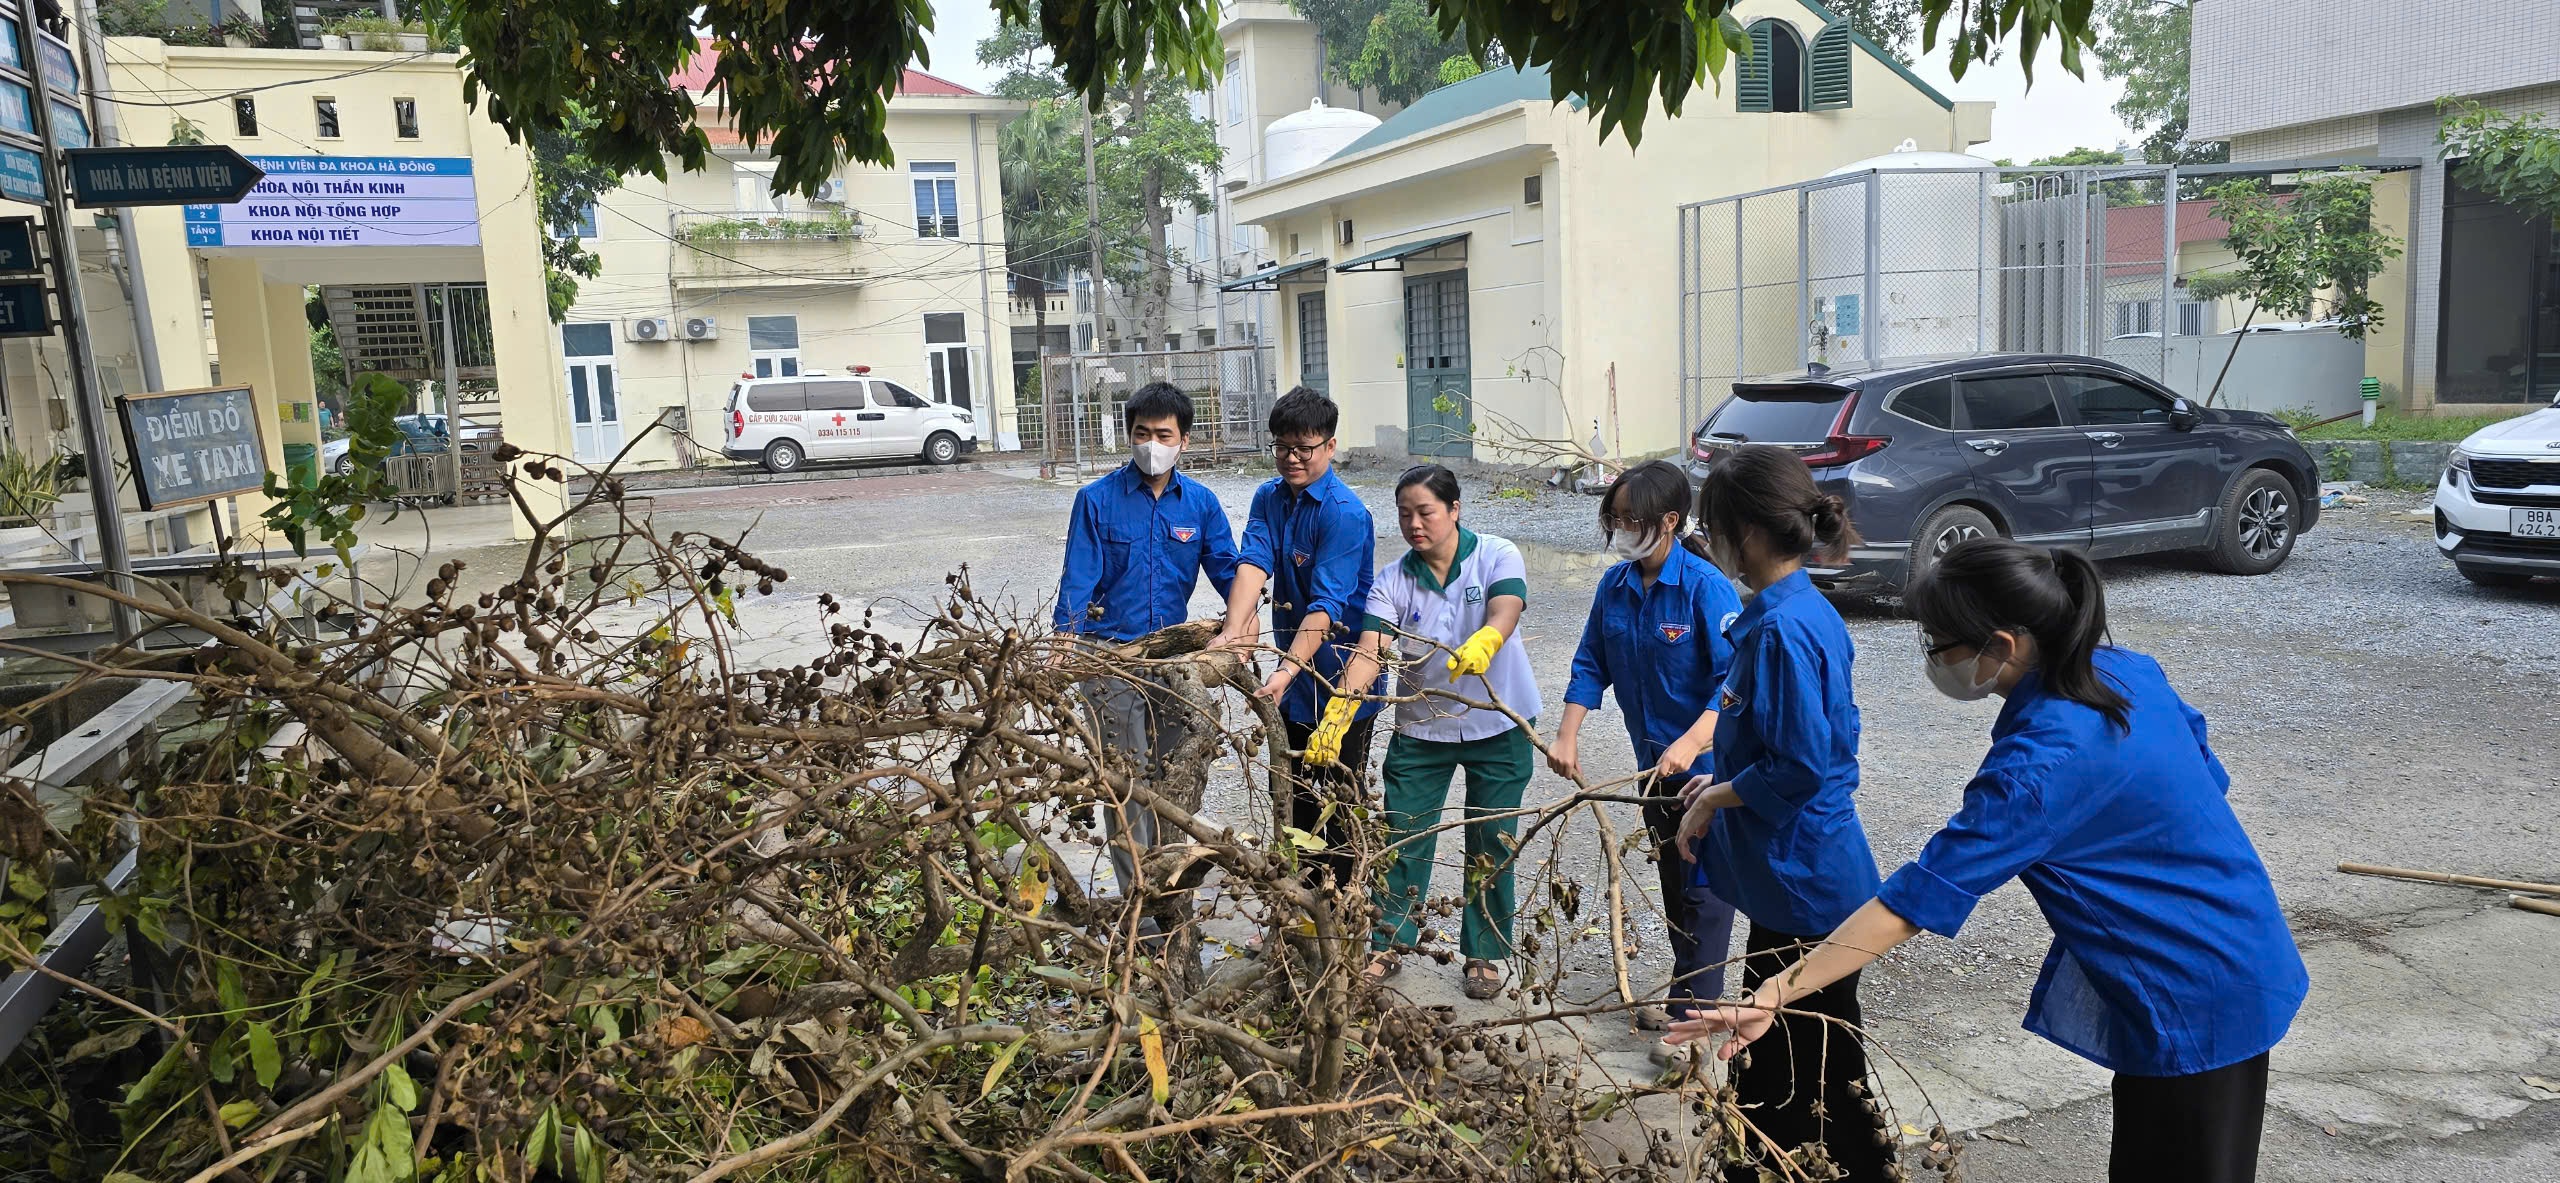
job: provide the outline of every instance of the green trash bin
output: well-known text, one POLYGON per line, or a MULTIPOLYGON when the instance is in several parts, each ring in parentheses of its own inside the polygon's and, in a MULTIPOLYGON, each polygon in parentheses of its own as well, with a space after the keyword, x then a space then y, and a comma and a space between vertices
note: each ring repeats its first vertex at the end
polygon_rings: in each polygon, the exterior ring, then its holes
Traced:
POLYGON ((320 449, 317 444, 287 442, 283 448, 289 484, 294 487, 305 488, 315 488, 319 478, 318 458, 320 449))

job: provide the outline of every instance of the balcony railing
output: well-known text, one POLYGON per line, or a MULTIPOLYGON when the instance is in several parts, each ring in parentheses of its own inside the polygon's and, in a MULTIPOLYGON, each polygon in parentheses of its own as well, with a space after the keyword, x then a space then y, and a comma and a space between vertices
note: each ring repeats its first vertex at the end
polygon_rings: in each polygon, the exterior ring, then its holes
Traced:
POLYGON ((860 244, 872 229, 851 211, 810 210, 802 211, 684 211, 673 215, 672 237, 688 249, 678 250, 673 271, 678 282, 771 285, 859 283, 865 276, 860 244))

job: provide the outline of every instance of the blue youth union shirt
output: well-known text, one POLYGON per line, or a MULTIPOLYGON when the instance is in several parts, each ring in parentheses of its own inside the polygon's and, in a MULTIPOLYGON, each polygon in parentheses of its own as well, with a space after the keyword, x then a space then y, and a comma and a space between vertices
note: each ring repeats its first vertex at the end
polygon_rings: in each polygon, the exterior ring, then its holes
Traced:
MULTIPOLYGON (((1238 560, 1269 572, 1274 646, 1287 650, 1303 617, 1321 609, 1334 624, 1334 637, 1318 649, 1309 669, 1292 681, 1280 707, 1285 720, 1307 724, 1317 722, 1345 664, 1344 646, 1352 642, 1369 598, 1374 575, 1374 523, 1368 508, 1331 469, 1300 493, 1276 478, 1260 486, 1252 501, 1238 560)), ((1363 702, 1356 718, 1373 716, 1382 704, 1372 700, 1363 702)), ((1363 688, 1377 694, 1378 686, 1363 688)))
MULTIPOLYGON (((1571 669, 1565 701, 1598 710, 1604 691, 1613 690, 1640 767, 1650 769, 1669 746, 1715 704, 1714 694, 1729 672, 1733 651, 1727 632, 1743 609, 1739 595, 1721 571, 1681 546, 1674 545, 1651 589, 1633 561, 1618 563, 1601 576, 1571 669)), ((1681 781, 1666 786, 1676 792, 1681 781)))
POLYGON ((2013 877, 2023 881, 2055 932, 2024 1021, 2025 1028, 2114 1072, 2144 1076, 2189 1075, 2253 1059, 2279 1042, 2307 993, 2308 976, 2263 864, 2226 798, 2230 777, 2208 746, 2205 719, 2176 694, 2153 658, 2109 646, 2093 655, 2097 670, 2130 704, 2128 731, 2118 731, 2096 710, 2052 693, 2032 672, 2013 688, 1992 730, 1993 743, 1954 817, 1879 892, 1879 901, 1916 926, 1953 937, 1981 896, 2013 877))
POLYGON ((1088 635, 1115 642, 1131 640, 1188 619, 1191 594, 1204 571, 1221 598, 1229 592, 1237 561, 1231 528, 1217 497, 1201 484, 1177 472, 1171 475, 1161 497, 1150 494, 1134 465, 1124 465, 1079 490, 1070 516, 1061 583, 1053 615, 1055 631, 1088 635))
POLYGON ((1859 781, 1857 753, 1861 721, 1850 684, 1854 649, 1843 620, 1801 570, 1757 593, 1733 626, 1734 667, 1719 697, 1714 756, 1717 782, 1731 782, 1743 806, 1718 811, 1703 846, 1708 882, 1717 896, 1734 904, 1758 926, 1813 938, 1828 933, 1874 895, 1880 879, 1852 798, 1859 781))

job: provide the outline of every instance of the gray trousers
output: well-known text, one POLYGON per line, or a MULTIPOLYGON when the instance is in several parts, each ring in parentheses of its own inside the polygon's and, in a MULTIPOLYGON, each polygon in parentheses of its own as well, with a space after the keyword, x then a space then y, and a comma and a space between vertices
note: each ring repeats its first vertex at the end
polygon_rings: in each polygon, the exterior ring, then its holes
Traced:
MULTIPOLYGON (((1182 702, 1161 679, 1142 673, 1128 676, 1106 676, 1086 680, 1078 686, 1089 707, 1097 733, 1105 747, 1125 757, 1131 774, 1144 781, 1160 783, 1167 756, 1191 736, 1201 721, 1196 709, 1182 702)), ((1136 852, 1151 849, 1157 842, 1158 821, 1152 810, 1133 803, 1124 806, 1103 804, 1109 855, 1122 898, 1130 897, 1137 881, 1136 852)))

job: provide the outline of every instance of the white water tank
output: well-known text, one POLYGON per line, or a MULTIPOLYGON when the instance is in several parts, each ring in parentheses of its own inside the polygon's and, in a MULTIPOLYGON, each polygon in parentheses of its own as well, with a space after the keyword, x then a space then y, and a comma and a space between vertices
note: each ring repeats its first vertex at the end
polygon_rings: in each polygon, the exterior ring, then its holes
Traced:
POLYGON ((1908 139, 1896 151, 1833 169, 1826 179, 1872 174, 1867 181, 1813 189, 1806 195, 1808 295, 1817 307, 1808 310, 1809 332, 1828 339, 1820 352, 1833 364, 1864 356, 1871 336, 1877 357, 1912 357, 1997 348, 2001 297, 1998 266, 2000 181, 1995 163, 1964 153, 1920 150, 1908 139), (1876 189, 1875 285, 1867 287, 1868 187, 1876 189), (1864 307, 1871 295, 1882 307, 1864 307))
POLYGON ((1282 117, 1269 124, 1264 137, 1266 180, 1273 180, 1312 168, 1381 124, 1381 119, 1361 111, 1329 107, 1318 98, 1305 110, 1282 117))

